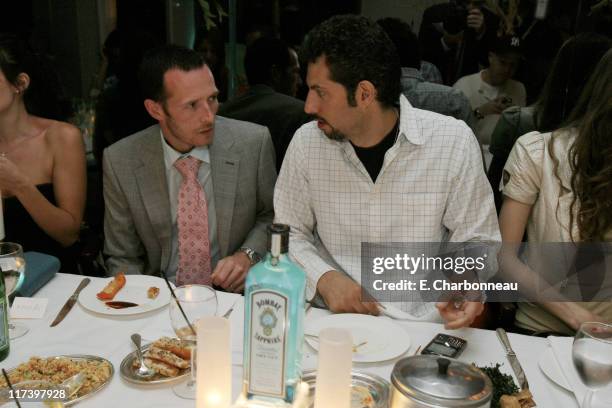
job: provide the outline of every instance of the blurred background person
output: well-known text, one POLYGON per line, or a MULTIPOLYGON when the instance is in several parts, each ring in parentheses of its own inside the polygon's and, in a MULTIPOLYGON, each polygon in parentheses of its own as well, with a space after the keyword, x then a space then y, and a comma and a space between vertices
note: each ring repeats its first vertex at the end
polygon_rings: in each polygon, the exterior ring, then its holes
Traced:
POLYGON ((418 40, 408 24, 396 18, 386 18, 377 21, 394 44, 399 54, 402 73, 401 78, 402 92, 414 107, 435 112, 462 120, 474 131, 475 122, 470 104, 466 96, 459 90, 443 85, 427 81, 420 69, 422 65, 421 56, 418 40))
POLYGON ((229 79, 229 71, 226 66, 226 57, 225 42, 223 34, 220 30, 213 28, 205 33, 203 37, 197 41, 194 49, 202 54, 211 70, 217 87, 219 91, 218 101, 222 103, 226 101, 228 97, 229 79))
POLYGON ((496 35, 496 29, 499 23, 499 19, 492 10, 488 10, 484 0, 452 0, 446 3, 438 4, 429 7, 424 11, 418 37, 423 51, 423 59, 436 65, 442 74, 446 84, 452 84, 460 77, 478 72, 481 65, 486 65, 488 46, 496 35))
POLYGON ((502 114, 492 134, 489 151, 492 155, 492 160, 488 172, 488 177, 495 195, 496 206, 499 212, 502 202, 502 195, 499 190, 503 168, 515 142, 519 137, 531 131, 548 132, 558 129, 567 118, 573 109, 594 68, 604 54, 612 45, 612 40, 604 36, 593 33, 583 33, 569 39, 562 47, 556 57, 551 70, 538 100, 534 105, 527 107, 516 106, 506 109, 502 114))
POLYGON ((468 98, 477 121, 475 134, 484 150, 487 167, 490 162, 490 156, 488 152, 488 147, 492 133, 503 110, 511 106, 526 106, 526 92, 523 84, 512 79, 517 68, 521 57, 520 40, 516 37, 504 37, 496 39, 494 43, 490 48, 488 59, 488 67, 477 73, 460 78, 452 87, 459 90, 468 98))
POLYGON ((247 47, 245 58, 245 67, 249 88, 247 92, 221 105, 219 114, 230 118, 252 122, 268 127, 271 134, 276 154, 276 167, 279 172, 287 148, 296 130, 303 124, 309 121, 309 117, 304 111, 304 102, 294 97, 302 83, 297 53, 280 40, 275 38, 263 37, 256 40, 247 47))
POLYGON ((76 272, 74 249, 78 239, 86 200, 86 165, 84 145, 80 131, 74 126, 44 117, 40 101, 50 99, 55 95, 44 95, 44 85, 34 74, 41 65, 40 59, 28 51, 28 47, 18 41, 2 39, 0 43, 0 186, 3 198, 6 241, 19 242, 25 251, 35 251, 53 255, 61 259, 63 272, 76 272))
MULTIPOLYGON (((596 67, 570 116, 559 129, 547 133, 531 132, 518 139, 504 168, 503 185, 504 201, 499 220, 503 243, 510 244, 520 243, 527 228, 528 242, 538 243, 549 242, 612 242, 612 139, 609 132, 612 127, 612 50, 608 50, 596 67)), ((584 321, 612 321, 612 299, 606 302, 542 302, 537 304, 524 302, 519 303, 515 323, 518 328, 533 333, 559 333, 571 336, 584 321)), ((517 251, 506 250, 501 267, 516 277, 533 275, 540 271, 532 271, 529 264, 532 253, 527 253, 527 263, 523 263, 517 256, 517 251)), ((604 288, 612 286, 611 277, 606 275, 600 287, 604 288)), ((576 264, 586 261, 576 256, 576 264)))
POLYGON ((116 62, 116 79, 112 81, 102 90, 97 103, 95 125, 93 140, 95 158, 99 168, 101 168, 103 150, 107 147, 131 134, 150 126, 155 122, 147 113, 143 103, 144 99, 139 88, 137 77, 138 68, 145 52, 151 49, 156 45, 156 41, 147 33, 142 30, 128 33, 116 32, 113 42, 117 42, 117 35, 119 46, 119 58, 116 62))

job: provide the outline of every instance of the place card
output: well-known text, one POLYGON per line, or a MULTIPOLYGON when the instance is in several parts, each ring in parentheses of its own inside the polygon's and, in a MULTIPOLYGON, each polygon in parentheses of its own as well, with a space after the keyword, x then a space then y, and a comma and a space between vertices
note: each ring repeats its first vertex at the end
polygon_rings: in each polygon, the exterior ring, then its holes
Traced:
POLYGON ((48 298, 38 298, 16 297, 10 310, 10 317, 17 319, 39 319, 43 317, 45 313, 48 302, 48 298))

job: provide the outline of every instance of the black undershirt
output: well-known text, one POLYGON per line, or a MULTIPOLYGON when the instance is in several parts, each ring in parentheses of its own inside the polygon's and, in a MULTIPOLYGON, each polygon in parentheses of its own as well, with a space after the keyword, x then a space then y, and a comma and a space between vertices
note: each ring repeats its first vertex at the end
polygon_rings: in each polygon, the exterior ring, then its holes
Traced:
POLYGON ((375 182, 384 162, 385 153, 394 145, 398 133, 399 121, 398 119, 393 128, 377 145, 366 148, 359 147, 351 143, 354 149, 356 154, 368 172, 373 182, 375 182))

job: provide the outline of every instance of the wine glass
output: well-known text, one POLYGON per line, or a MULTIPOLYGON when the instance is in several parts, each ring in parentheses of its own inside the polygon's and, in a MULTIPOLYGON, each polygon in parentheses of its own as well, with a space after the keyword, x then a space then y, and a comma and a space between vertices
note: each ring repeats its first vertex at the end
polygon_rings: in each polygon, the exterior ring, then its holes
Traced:
POLYGON ((594 390, 602 388, 612 382, 612 325, 598 322, 584 322, 580 327, 575 336, 572 349, 573 363, 582 381, 587 386, 587 392, 581 405, 581 408, 590 408, 594 390))
MULTIPOLYGON (((189 285, 180 286, 174 289, 176 300, 171 302, 169 309, 171 324, 178 337, 182 340, 190 341, 195 345, 196 339, 196 335, 192 328, 195 330, 197 320, 205 316, 215 316, 217 312, 217 298, 215 290, 209 286, 193 284, 189 285), (180 303, 183 313, 177 303, 180 303)), ((191 359, 191 376, 189 381, 175 386, 173 390, 177 396, 187 399, 195 399, 196 391, 196 385, 195 346, 192 346, 191 359)))
MULTIPOLYGON (((7 301, 7 306, 10 297, 14 295, 21 287, 24 281, 25 275, 25 261, 21 245, 9 242, 0 242, 0 267, 4 276, 7 301)), ((23 325, 9 322, 9 336, 11 340, 21 337, 27 333, 29 329, 23 325)))

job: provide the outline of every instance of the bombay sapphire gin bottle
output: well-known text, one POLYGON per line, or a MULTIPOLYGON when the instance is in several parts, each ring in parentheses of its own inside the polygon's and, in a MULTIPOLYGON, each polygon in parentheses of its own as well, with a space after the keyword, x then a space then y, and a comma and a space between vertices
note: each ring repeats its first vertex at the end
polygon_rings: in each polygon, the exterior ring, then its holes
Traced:
POLYGON ((244 376, 243 392, 247 399, 270 403, 271 406, 285 402, 291 403, 295 396, 296 388, 301 378, 305 291, 305 272, 288 258, 289 226, 281 224, 273 224, 268 227, 269 236, 268 253, 265 259, 251 268, 245 281, 244 376))

